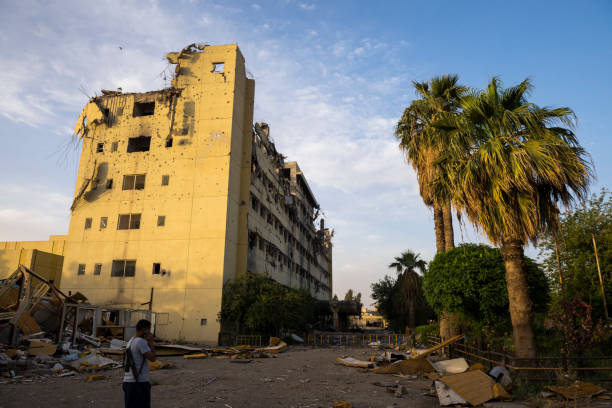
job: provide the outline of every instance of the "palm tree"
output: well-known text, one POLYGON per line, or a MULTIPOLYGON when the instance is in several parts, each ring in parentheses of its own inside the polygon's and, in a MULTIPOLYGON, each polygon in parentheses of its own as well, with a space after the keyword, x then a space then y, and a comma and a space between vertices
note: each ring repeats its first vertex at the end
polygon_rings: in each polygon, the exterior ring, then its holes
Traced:
POLYGON ((506 268, 506 278, 516 356, 520 358, 534 358, 536 353, 532 326, 532 303, 529 297, 523 247, 528 242, 536 243, 538 235, 547 230, 553 230, 557 227, 558 203, 569 206, 577 199, 582 199, 586 196, 592 173, 587 154, 579 144, 573 132, 575 119, 573 111, 568 108, 543 108, 527 101, 528 94, 532 87, 528 78, 516 86, 504 89, 499 79, 493 78, 485 91, 477 92, 463 98, 461 104, 463 111, 460 116, 450 116, 438 122, 435 126, 455 134, 440 163, 450 180, 453 203, 479 229, 495 244, 500 245, 506 268))
POLYGON ((420 254, 416 254, 409 250, 401 253, 400 257, 394 257, 395 261, 389 264, 389 268, 395 269, 398 275, 398 278, 404 299, 408 303, 401 302, 402 305, 407 304, 408 320, 408 325, 412 330, 416 325, 416 303, 421 291, 421 277, 417 270, 423 274, 426 270, 426 262, 420 258, 420 254))
MULTIPOLYGON (((442 118, 458 114, 458 109, 462 95, 466 93, 467 89, 458 84, 458 75, 445 75, 432 78, 426 82, 412 82, 419 98, 412 102, 409 107, 405 109, 404 113, 396 128, 396 136, 400 143, 400 149, 404 151, 407 160, 413 167, 416 172, 421 196, 426 205, 433 208, 437 252, 444 252, 454 247, 454 237, 451 202, 451 194, 447 183, 448 177, 444 174, 442 166, 436 165, 449 142, 448 133, 443 129, 432 125, 442 118)), ((444 339, 458 333, 458 316, 443 311, 440 315, 440 335, 444 339)))

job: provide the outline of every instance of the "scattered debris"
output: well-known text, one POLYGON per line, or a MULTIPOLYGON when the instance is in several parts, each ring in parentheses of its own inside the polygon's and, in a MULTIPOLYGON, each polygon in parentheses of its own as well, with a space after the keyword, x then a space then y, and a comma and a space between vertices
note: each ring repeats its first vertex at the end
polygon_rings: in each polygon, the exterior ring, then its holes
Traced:
POLYGON ((352 404, 348 401, 342 400, 340 401, 335 401, 333 404, 333 408, 352 408, 352 404))
POLYGON ((157 360, 153 362, 149 361, 149 367, 150 371, 154 371, 162 369, 173 368, 174 364, 170 362, 163 362, 159 360, 157 360))
POLYGON ((431 362, 431 364, 437 372, 444 376, 460 373, 464 372, 468 370, 469 366, 467 362, 464 358, 455 358, 457 359, 444 360, 435 362, 431 362))
POLYGON ((482 371, 478 370, 473 370, 448 376, 442 377, 440 381, 448 386, 460 396, 473 406, 477 406, 496 398, 509 398, 510 396, 501 385, 497 383, 488 375, 482 371))
POLYGON ((91 382, 105 379, 106 377, 103 375, 91 375, 87 377, 87 382, 91 382))
POLYGON ((464 335, 457 335, 437 345, 425 350, 421 351, 417 351, 415 357, 425 357, 443 348, 464 338, 464 335))
POLYGON ((344 356, 346 357, 341 358, 337 358, 336 361, 341 364, 349 367, 370 368, 374 367, 374 363, 369 361, 360 360, 350 357, 344 356))
POLYGON ((373 369, 372 372, 380 374, 392 374, 415 375, 423 375, 426 373, 436 371, 429 361, 423 358, 416 358, 414 359, 400 360, 391 364, 373 369))
POLYGON ((595 396, 606 392, 607 390, 597 385, 591 383, 579 381, 575 381, 574 383, 568 386, 546 386, 547 389, 561 395, 567 399, 571 399, 586 398, 595 396))
POLYGON ((467 401, 463 398, 455 391, 443 382, 439 381, 435 381, 435 386, 439 401, 441 406, 456 405, 467 404, 467 401))

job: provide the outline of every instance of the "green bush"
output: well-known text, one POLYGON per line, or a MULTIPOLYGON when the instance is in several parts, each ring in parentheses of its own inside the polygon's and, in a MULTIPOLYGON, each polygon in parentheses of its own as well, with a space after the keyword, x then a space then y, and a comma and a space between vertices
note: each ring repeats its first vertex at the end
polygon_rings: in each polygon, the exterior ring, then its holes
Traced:
POLYGON ((291 289, 286 287, 264 275, 247 273, 224 284, 221 310, 218 315, 218 319, 224 327, 234 326, 235 330, 243 334, 259 334, 269 336, 276 336, 283 330, 305 331, 310 323, 314 323, 316 301, 307 291, 291 289))
MULTIPOLYGON (((426 299, 436 312, 445 311, 459 313, 479 331, 485 330, 501 334, 511 329, 505 274, 505 266, 499 249, 480 244, 465 244, 444 253, 438 253, 430 264, 427 272, 424 277, 423 287, 426 299)), ((548 283, 544 273, 533 260, 526 258, 528 277, 529 293, 536 312, 545 312, 550 299, 548 283)))
POLYGON ((415 334, 417 342, 424 343, 428 343, 428 336, 439 336, 439 323, 432 323, 432 324, 417 326, 415 329, 415 334))

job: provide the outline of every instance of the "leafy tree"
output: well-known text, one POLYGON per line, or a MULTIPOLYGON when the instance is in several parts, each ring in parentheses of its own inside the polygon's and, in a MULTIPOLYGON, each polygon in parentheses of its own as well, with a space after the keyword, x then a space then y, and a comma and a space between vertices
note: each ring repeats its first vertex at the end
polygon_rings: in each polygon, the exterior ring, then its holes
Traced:
POLYGON ((499 79, 493 77, 486 90, 461 98, 462 115, 449 115, 435 125, 453 135, 443 157, 437 162, 448 179, 443 183, 452 194, 453 205, 461 212, 496 245, 500 245, 506 268, 506 279, 516 355, 521 358, 534 358, 536 352, 532 325, 533 313, 527 282, 528 272, 523 246, 528 242, 536 243, 539 233, 556 228, 559 202, 568 207, 577 199, 582 199, 587 192, 591 174, 590 165, 572 130, 574 125, 574 112, 568 108, 542 108, 527 101, 527 95, 532 87, 528 78, 516 86, 504 89, 499 79))
MULTIPOLYGON (((592 195, 590 199, 578 208, 566 211, 560 218, 560 231, 557 239, 560 251, 560 260, 567 302, 578 297, 591 306, 592 319, 596 322, 605 317, 602 295, 595 257, 592 236, 594 235, 597 241, 597 246, 608 307, 612 304, 612 194, 603 188, 599 195, 592 195)), ((550 233, 544 235, 540 245, 540 255, 543 260, 543 265, 554 291, 555 300, 559 301, 561 296, 554 236, 550 233)))
POLYGON ((337 294, 334 294, 332 300, 334 302, 338 302, 339 300, 337 294))
MULTIPOLYGON (((504 260, 499 249, 480 244, 464 244, 447 252, 437 254, 430 264, 424 278, 423 288, 426 300, 435 311, 447 310, 460 313, 464 318, 479 330, 485 329, 502 334, 511 327, 508 296, 506 288, 504 260)), ((544 273, 533 260, 526 258, 529 295, 534 301, 536 311, 545 312, 550 299, 547 279, 544 273)))
POLYGON ((224 286, 221 310, 217 319, 226 327, 233 325, 237 331, 244 333, 253 333, 265 335, 277 335, 283 330, 295 330, 302 331, 307 329, 308 325, 314 322, 316 301, 307 291, 290 289, 264 275, 247 273, 229 281, 224 286))
POLYGON ((349 289, 345 295, 344 300, 346 301, 350 301, 354 300, 353 291, 352 289, 349 289))

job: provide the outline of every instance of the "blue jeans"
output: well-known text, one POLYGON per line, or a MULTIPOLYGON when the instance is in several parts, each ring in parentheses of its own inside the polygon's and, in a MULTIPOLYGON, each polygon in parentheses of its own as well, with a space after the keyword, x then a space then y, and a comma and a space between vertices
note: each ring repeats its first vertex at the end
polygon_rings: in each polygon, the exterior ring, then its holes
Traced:
POLYGON ((151 386, 149 382, 146 382, 123 382, 122 386, 124 393, 125 408, 151 408, 151 386))

